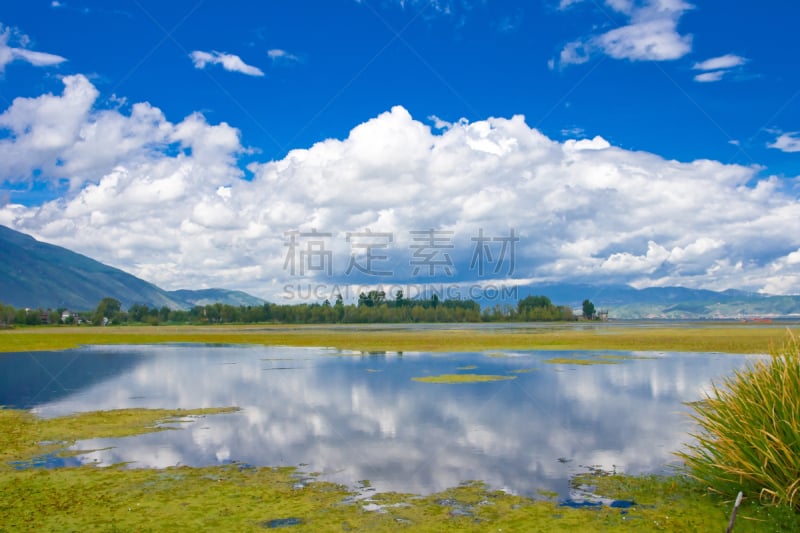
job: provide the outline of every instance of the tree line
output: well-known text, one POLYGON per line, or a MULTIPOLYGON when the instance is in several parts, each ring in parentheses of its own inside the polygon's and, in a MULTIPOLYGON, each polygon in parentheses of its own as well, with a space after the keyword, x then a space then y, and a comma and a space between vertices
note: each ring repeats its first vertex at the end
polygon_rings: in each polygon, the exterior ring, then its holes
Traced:
POLYGON ((358 302, 346 305, 339 295, 334 302, 290 304, 267 303, 255 306, 236 306, 220 303, 197 306, 187 310, 177 310, 166 307, 151 307, 145 304, 134 304, 124 311, 120 302, 113 298, 103 298, 93 311, 72 313, 64 309, 50 310, 17 309, 0 303, 0 325, 30 325, 63 323, 103 325, 140 324, 202 324, 243 323, 322 324, 351 323, 429 323, 560 321, 572 321, 577 319, 569 306, 556 306, 547 296, 529 296, 518 301, 516 306, 509 304, 499 304, 481 309, 480 305, 473 300, 450 299, 441 300, 434 294, 430 299, 407 299, 399 290, 392 299, 388 299, 384 291, 373 290, 359 295, 358 302))

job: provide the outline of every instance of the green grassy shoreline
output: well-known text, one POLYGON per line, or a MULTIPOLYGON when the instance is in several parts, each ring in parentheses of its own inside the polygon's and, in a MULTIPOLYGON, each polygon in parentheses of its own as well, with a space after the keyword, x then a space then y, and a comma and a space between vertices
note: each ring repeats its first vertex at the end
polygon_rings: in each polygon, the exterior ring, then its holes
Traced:
MULTIPOLYGON (((636 502, 628 509, 610 507, 578 509, 559 506, 550 494, 535 498, 506 494, 473 482, 428 496, 404 494, 375 494, 370 498, 383 512, 366 511, 353 489, 316 480, 297 486, 297 473, 291 468, 250 468, 238 464, 205 468, 129 469, 122 466, 16 469, 14 463, 57 452, 74 441, 97 437, 131 435, 163 429, 157 423, 230 411, 226 408, 206 410, 128 410, 97 412, 44 420, 24 411, 0 408, 0 531, 138 531, 259 530, 275 526, 291 526, 292 531, 591 531, 724 531, 732 504, 706 491, 704 487, 680 475, 664 477, 588 474, 575 481, 606 497, 636 502)), ((461 330, 445 326, 413 331, 393 328, 274 326, 180 326, 98 328, 80 327, 39 327, 0 331, 0 352, 64 349, 89 344, 150 344, 170 342, 191 342, 332 347, 352 351, 476 351, 514 349, 583 349, 767 353, 770 344, 780 344, 785 338, 785 328, 742 325, 663 326, 637 327, 604 324, 596 327, 560 326, 529 329, 461 330)), ((737 518, 736 531, 800 531, 800 515, 788 509, 746 501, 737 518)))
POLYGON ((800 335, 800 326, 794 324, 786 327, 745 324, 699 324, 635 326, 609 323, 585 325, 580 323, 550 325, 533 328, 510 328, 462 329, 442 324, 430 329, 401 329, 396 327, 243 325, 193 326, 47 327, 18 328, 0 331, 0 352, 12 352, 68 349, 84 345, 129 344, 153 344, 171 342, 184 342, 325 347, 359 351, 477 351, 505 349, 675 351, 746 353, 767 353, 770 345, 782 343, 788 328, 800 335))

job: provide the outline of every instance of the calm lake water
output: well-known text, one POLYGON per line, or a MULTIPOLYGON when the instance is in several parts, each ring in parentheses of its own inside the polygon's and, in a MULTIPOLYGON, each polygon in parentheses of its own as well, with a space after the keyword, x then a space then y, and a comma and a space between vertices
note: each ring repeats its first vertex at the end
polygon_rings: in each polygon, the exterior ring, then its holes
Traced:
POLYGON ((667 472, 693 427, 683 402, 699 400, 711 382, 744 365, 755 356, 703 353, 498 351, 483 353, 394 353, 356 354, 316 348, 186 345, 91 347, 60 352, 0 354, 0 405, 31 409, 45 417, 92 410, 132 407, 185 408, 220 406, 241 406, 241 412, 205 417, 180 426, 185 429, 121 439, 98 439, 79 442, 76 448, 100 450, 67 461, 107 464, 130 461, 134 467, 165 467, 175 465, 212 465, 235 461, 256 465, 292 465, 308 472, 321 472, 321 478, 354 486, 367 479, 378 491, 430 493, 470 480, 483 480, 492 487, 532 496, 541 488, 568 495, 570 477, 589 466, 635 474, 667 472), (514 375, 514 380, 471 384, 431 384, 412 381, 413 377, 463 373, 514 375), (587 366, 546 363, 553 357, 596 358, 603 355, 624 356, 628 359, 605 359, 617 363, 587 366))

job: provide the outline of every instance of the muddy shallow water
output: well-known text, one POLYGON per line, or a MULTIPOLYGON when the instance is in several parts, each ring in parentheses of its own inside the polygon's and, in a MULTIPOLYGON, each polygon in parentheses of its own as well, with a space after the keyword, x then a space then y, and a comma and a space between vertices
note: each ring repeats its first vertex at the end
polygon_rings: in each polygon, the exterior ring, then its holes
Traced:
POLYGON ((45 418, 83 411, 129 407, 178 407, 239 406, 240 412, 207 417, 182 425, 182 431, 168 431, 121 439, 98 439, 80 442, 77 448, 98 450, 67 461, 105 465, 126 461, 133 467, 164 467, 174 465, 212 465, 235 461, 252 465, 299 465, 304 472, 321 472, 321 478, 354 486, 367 479, 377 491, 430 493, 470 480, 483 480, 491 486, 530 496, 543 489, 568 495, 570 476, 592 466, 634 474, 667 472, 675 462, 672 454, 686 442, 693 427, 684 402, 700 399, 712 379, 718 379, 757 356, 703 353, 495 351, 480 353, 391 353, 357 354, 326 349, 250 346, 163 345, 96 347, 48 353, 7 354, 0 356, 0 405, 30 408, 45 418), (411 378, 460 374, 514 376, 504 381, 450 384, 418 382, 411 378), (573 358, 598 364, 572 364, 573 358))

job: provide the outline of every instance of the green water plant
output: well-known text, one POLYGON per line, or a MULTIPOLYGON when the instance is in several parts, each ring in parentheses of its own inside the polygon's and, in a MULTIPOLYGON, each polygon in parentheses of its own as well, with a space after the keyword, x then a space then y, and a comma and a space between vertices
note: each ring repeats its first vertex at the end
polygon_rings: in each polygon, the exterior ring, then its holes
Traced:
POLYGON ((692 417, 700 427, 692 436, 696 441, 678 454, 684 461, 689 473, 713 491, 732 498, 741 490, 746 495, 770 503, 789 506, 800 512, 800 340, 790 332, 781 348, 771 350, 770 359, 759 360, 713 386, 703 400, 692 404, 692 417))
POLYGON ((516 376, 501 375, 475 374, 466 373, 464 374, 445 374, 428 376, 414 377, 412 379, 413 381, 425 383, 450 384, 487 382, 500 381, 515 379, 516 376))
POLYGON ((598 365, 605 365, 616 364, 619 362, 613 359, 601 358, 591 358, 559 357, 546 359, 544 363, 567 365, 579 365, 583 366, 598 365))

